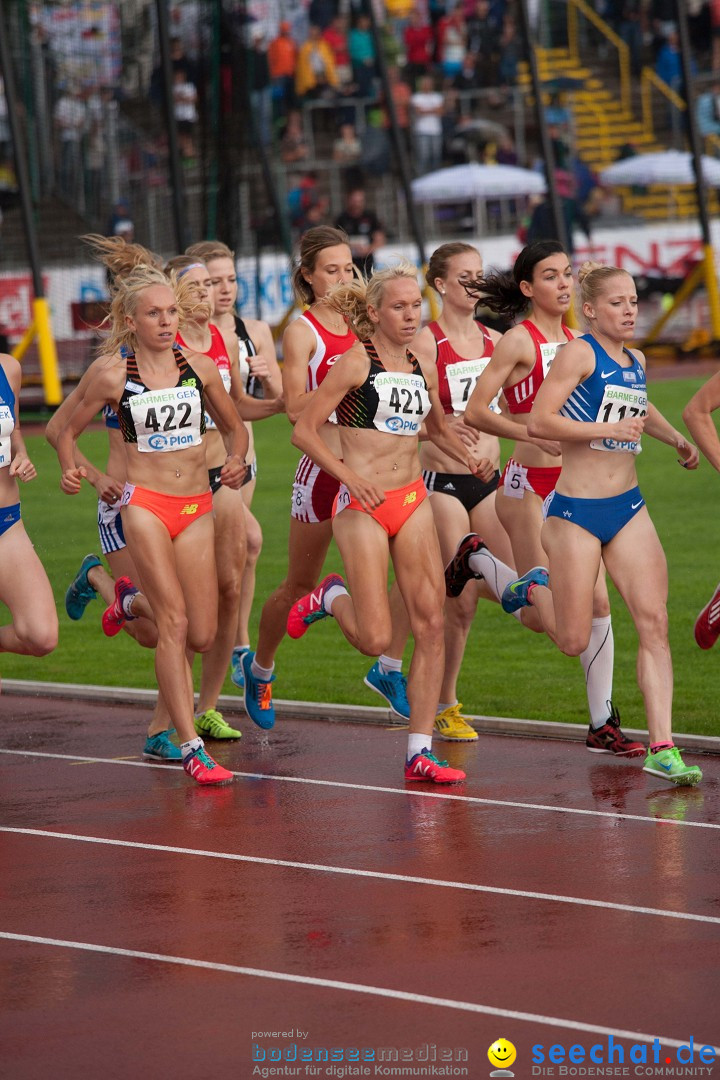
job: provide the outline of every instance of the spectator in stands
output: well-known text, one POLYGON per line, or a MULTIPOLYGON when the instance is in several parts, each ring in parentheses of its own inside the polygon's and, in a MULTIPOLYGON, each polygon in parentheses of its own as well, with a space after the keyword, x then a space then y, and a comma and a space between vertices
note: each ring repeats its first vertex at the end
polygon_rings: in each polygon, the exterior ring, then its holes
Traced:
POLYGON ((516 83, 518 64, 524 56, 524 50, 516 19, 511 13, 504 17, 500 43, 500 59, 498 67, 498 74, 500 85, 511 86, 516 83))
MULTIPOLYGON (((578 203, 571 174, 561 170, 556 170, 556 186, 565 225, 568 254, 572 255, 574 251, 574 230, 579 227, 591 244, 591 225, 588 217, 578 203)), ((526 244, 530 244, 540 240, 558 240, 552 208, 548 197, 535 206, 527 229, 526 244)))
POLYGON ((412 132, 418 176, 436 169, 442 165, 442 118, 444 110, 444 99, 442 94, 436 91, 433 76, 424 74, 419 80, 418 89, 410 99, 412 118, 412 132))
POLYGON ((75 205, 80 206, 82 183, 82 142, 87 120, 87 110, 79 87, 71 83, 62 92, 55 105, 53 116, 59 139, 59 185, 61 194, 75 205))
POLYGON ((273 103, 271 78, 264 30, 258 26, 252 30, 252 47, 247 54, 247 74, 252 108, 258 135, 262 146, 267 147, 272 142, 273 126, 273 103))
POLYGON ((340 127, 338 138, 333 142, 332 156, 334 161, 346 165, 353 164, 360 159, 362 151, 361 143, 358 137, 353 124, 344 122, 340 127))
POLYGON ((278 35, 268 45, 267 58, 271 82, 274 111, 277 117, 288 115, 295 105, 295 77, 298 48, 291 34, 291 24, 283 20, 279 25, 278 35))
POLYGON ((499 136, 496 152, 496 162, 500 164, 515 166, 519 164, 515 145, 512 136, 508 131, 499 136))
POLYGON ((361 13, 356 16, 355 24, 351 29, 348 36, 348 45, 353 74, 353 80, 357 87, 359 96, 365 98, 374 98, 376 93, 375 86, 375 80, 377 73, 377 59, 374 39, 371 30, 371 22, 368 15, 361 13))
POLYGON ((632 74, 639 75, 642 69, 643 43, 643 21, 642 0, 618 0, 619 8, 617 23, 619 35, 629 48, 632 74))
POLYGON ((311 0, 308 9, 308 17, 311 25, 317 26, 322 32, 331 24, 337 13, 337 3, 333 0, 311 0))
POLYGON ((710 135, 720 136, 720 82, 715 82, 709 89, 697 97, 696 106, 696 114, 699 133, 703 137, 710 135))
POLYGON ((655 65, 655 73, 672 89, 680 93, 682 81, 682 66, 677 32, 673 30, 665 36, 665 40, 658 53, 655 65))
POLYGON ((384 0, 384 5, 387 18, 386 23, 394 35, 399 45, 403 45, 405 32, 410 23, 411 16, 415 8, 414 0, 384 0))
POLYGON ((462 72, 467 51, 467 28, 461 7, 456 7, 447 15, 440 19, 437 30, 437 47, 441 70, 447 85, 452 85, 462 72))
POLYGON ((280 150, 282 159, 285 164, 291 164, 306 160, 309 156, 310 151, 304 134, 301 110, 293 109, 288 113, 284 132, 280 141, 280 150))
POLYGON ((196 158, 195 134, 198 121, 197 96, 197 89, 194 83, 189 80, 184 68, 177 68, 173 75, 173 108, 177 125, 179 149, 183 158, 188 162, 196 158))
POLYGON ((434 36, 432 28, 427 21, 419 8, 413 8, 404 36, 407 75, 415 86, 421 76, 430 73, 434 48, 434 36))
POLYGON ((385 244, 385 231, 377 216, 367 208, 365 191, 361 187, 348 192, 346 199, 345 209, 335 222, 335 227, 344 231, 349 238, 353 261, 360 271, 368 278, 372 272, 374 263, 374 254, 377 249, 385 244))
POLYGON ((333 19, 330 25, 322 32, 322 36, 332 50, 339 87, 344 87, 352 83, 353 76, 348 43, 348 27, 346 15, 338 14, 333 19))
MULTIPOLYGON (((406 147, 409 147, 410 113, 410 103, 412 95, 412 90, 408 82, 404 79, 400 70, 397 65, 387 67, 387 75, 398 125, 404 137, 406 147)), ((391 125, 387 108, 384 104, 384 127, 387 128, 391 125)))
POLYGON ((320 26, 310 24, 307 40, 299 48, 297 61, 295 87, 298 98, 311 98, 331 94, 338 85, 338 80, 331 48, 321 35, 320 26))

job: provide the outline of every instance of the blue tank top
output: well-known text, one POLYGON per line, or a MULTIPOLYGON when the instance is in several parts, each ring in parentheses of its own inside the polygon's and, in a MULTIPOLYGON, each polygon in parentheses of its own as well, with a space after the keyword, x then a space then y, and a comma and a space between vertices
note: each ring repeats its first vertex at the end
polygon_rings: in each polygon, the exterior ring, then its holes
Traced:
POLYGON ((15 426, 15 396, 4 369, 0 362, 0 469, 9 466, 11 462, 11 436, 15 426))
MULTIPOLYGON (((561 416, 580 422, 595 423, 616 423, 628 417, 644 417, 647 413, 648 402, 645 371, 639 362, 628 349, 624 347, 624 352, 631 362, 631 366, 625 367, 613 360, 592 335, 586 334, 577 339, 586 342, 592 347, 595 357, 594 371, 577 386, 559 411, 561 416)), ((641 442, 621 442, 608 438, 597 438, 590 441, 591 448, 605 451, 641 453, 641 442)))

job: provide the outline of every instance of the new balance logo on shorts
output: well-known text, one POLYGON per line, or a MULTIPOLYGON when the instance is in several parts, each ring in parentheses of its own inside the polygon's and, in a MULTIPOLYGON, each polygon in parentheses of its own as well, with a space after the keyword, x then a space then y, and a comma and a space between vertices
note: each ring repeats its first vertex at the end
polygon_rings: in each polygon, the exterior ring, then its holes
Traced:
POLYGON ((193 515, 197 513, 200 504, 194 503, 186 503, 180 511, 180 515, 193 515))
POLYGON ((411 491, 406 495, 404 499, 403 506, 409 505, 415 502, 417 498, 417 491, 411 491))

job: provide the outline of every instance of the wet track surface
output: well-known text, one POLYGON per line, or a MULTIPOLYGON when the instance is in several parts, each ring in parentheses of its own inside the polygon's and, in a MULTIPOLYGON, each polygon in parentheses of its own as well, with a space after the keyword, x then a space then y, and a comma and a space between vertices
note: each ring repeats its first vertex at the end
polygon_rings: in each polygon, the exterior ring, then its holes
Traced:
POLYGON ((0 953, 2 1077, 252 1077, 252 1046, 290 1045, 298 1039, 263 1039, 255 1033, 301 1029, 312 1047, 450 1047, 467 1049, 469 1078, 488 1075, 487 1046, 502 1034, 518 1048, 515 1076, 531 1076, 530 1048, 536 1043, 592 1046, 605 1028, 627 1047, 635 1034, 698 1045, 720 1043, 717 1002, 720 979, 720 757, 686 755, 706 772, 698 789, 674 789, 640 771, 642 763, 589 754, 578 744, 484 735, 473 747, 438 744, 435 752, 468 771, 468 782, 453 788, 403 784, 404 731, 288 719, 266 734, 242 718, 242 741, 211 745, 219 761, 240 775, 227 789, 199 790, 178 767, 139 765, 148 713, 139 709, 2 696, 0 748, 0 936, 0 953))

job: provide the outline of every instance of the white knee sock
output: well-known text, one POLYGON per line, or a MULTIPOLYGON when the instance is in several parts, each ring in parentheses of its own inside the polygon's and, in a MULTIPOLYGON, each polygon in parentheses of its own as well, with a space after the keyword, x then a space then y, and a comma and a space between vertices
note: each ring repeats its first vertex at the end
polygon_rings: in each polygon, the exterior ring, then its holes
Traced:
MULTIPOLYGON (((486 547, 475 553, 468 558, 468 564, 475 574, 480 574, 497 600, 501 600, 503 591, 507 585, 518 578, 517 572, 505 564, 490 552, 486 547)), ((521 611, 519 609, 511 614, 521 622, 521 611)))
POLYGON ((580 656, 586 679, 586 686, 591 725, 595 729, 601 727, 607 720, 610 715, 612 695, 614 658, 614 639, 610 615, 601 618, 593 619, 589 645, 580 656))

